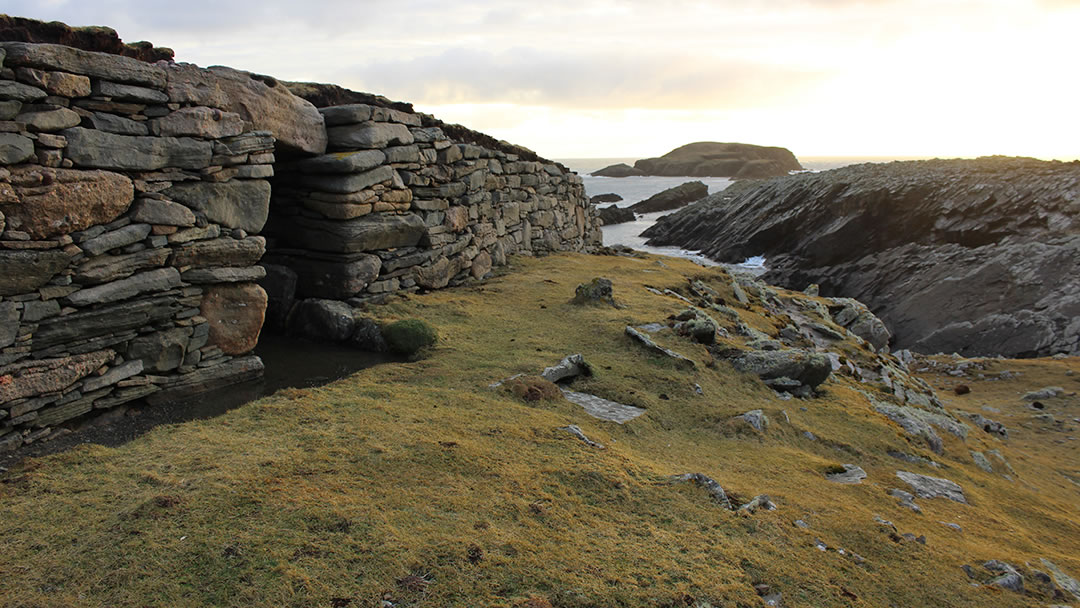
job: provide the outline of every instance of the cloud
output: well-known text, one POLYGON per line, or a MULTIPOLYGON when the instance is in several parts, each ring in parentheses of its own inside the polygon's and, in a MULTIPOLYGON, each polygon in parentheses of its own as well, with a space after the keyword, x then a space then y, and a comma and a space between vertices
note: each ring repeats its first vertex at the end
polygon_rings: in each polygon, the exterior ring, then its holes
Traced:
POLYGON ((411 59, 375 61, 342 70, 341 79, 347 84, 420 103, 437 105, 461 103, 506 103, 584 108, 710 108, 719 109, 766 105, 795 97, 830 75, 826 72, 812 72, 781 66, 669 53, 652 54, 609 51, 570 54, 520 46, 497 52, 459 47, 411 59))

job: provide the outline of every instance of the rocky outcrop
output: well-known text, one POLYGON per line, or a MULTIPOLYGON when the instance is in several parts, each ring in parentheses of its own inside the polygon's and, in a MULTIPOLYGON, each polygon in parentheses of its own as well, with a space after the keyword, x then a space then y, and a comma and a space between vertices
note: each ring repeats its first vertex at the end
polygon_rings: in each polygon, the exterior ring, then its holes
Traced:
POLYGON ((645 175, 666 176, 715 177, 730 177, 740 179, 756 179, 786 175, 790 172, 803 169, 794 155, 788 149, 777 147, 767 147, 738 143, 698 142, 679 147, 660 157, 638 160, 633 168, 645 175))
MULTIPOLYGON (((1018 357, 1080 352, 1080 195, 1080 164, 1017 158, 990 157, 973 160, 941 160, 859 165, 822 173, 791 176, 742 188, 736 193, 718 193, 664 218, 644 233, 653 245, 674 245, 698 250, 719 261, 736 262, 758 254, 768 258, 767 281, 798 289, 811 282, 820 284, 822 294, 851 296, 867 304, 894 333, 893 346, 928 352, 958 352, 962 354, 996 354, 1018 357)), ((886 339, 880 328, 866 327, 863 338, 876 343, 886 339)))
POLYGON ((619 207, 616 205, 609 205, 611 206, 599 209, 599 218, 604 226, 628 222, 632 222, 636 219, 635 214, 631 209, 624 207, 619 207))
POLYGON ((634 212, 643 214, 677 209, 697 200, 701 199, 708 195, 708 186, 699 181, 692 181, 663 191, 630 206, 629 209, 634 212))
POLYGON ((636 176, 643 176, 647 174, 643 171, 624 163, 618 163, 593 172, 589 175, 596 177, 607 177, 618 178, 636 176))

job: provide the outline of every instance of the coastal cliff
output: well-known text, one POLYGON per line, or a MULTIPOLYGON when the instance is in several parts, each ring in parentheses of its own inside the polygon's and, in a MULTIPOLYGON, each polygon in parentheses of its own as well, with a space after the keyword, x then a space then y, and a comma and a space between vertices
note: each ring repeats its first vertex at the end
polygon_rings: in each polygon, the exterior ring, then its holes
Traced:
POLYGON ((821 173, 797 175, 729 189, 663 218, 643 234, 655 245, 675 245, 699 250, 716 260, 733 262, 764 254, 770 267, 765 279, 794 289, 818 282, 823 293, 855 297, 869 305, 895 333, 894 346, 929 352, 996 354, 1017 357, 1080 352, 1080 174, 1080 163, 1048 162, 1022 158, 989 157, 972 160, 940 160, 858 165, 821 173))

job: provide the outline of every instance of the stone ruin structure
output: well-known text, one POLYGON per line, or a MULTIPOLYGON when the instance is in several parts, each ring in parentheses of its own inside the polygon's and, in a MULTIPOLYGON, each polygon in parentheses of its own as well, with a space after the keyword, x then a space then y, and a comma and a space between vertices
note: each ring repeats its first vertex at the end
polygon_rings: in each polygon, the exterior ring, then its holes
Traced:
POLYGON ((163 60, 151 64, 138 58, 46 43, 0 41, 0 452, 49 437, 65 421, 132 401, 167 402, 262 375, 262 362, 252 353, 268 314, 284 329, 301 301, 324 298, 360 307, 399 292, 432 289, 483 279, 509 255, 588 250, 600 244, 598 220, 585 198, 580 176, 532 153, 371 95, 348 93, 366 103, 342 103, 325 92, 345 89, 292 86, 324 107, 318 108, 275 79, 221 67, 205 68, 163 60))

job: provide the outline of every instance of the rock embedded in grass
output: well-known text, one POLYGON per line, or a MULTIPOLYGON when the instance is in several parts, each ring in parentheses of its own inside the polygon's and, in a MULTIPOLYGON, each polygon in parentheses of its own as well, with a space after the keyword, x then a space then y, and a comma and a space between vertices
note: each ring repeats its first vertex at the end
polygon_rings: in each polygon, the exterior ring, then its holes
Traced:
POLYGON ((941 497, 961 503, 969 504, 960 485, 948 480, 899 470, 895 475, 915 490, 916 495, 923 498, 932 498, 941 497))
POLYGON ((613 287, 611 279, 597 277, 586 283, 579 284, 575 291, 575 295, 571 303, 579 305, 609 305, 614 307, 618 306, 613 296, 613 287))
POLYGON ((867 477, 866 472, 859 466, 852 464, 842 464, 843 471, 840 471, 827 473, 825 476, 827 480, 835 483, 851 485, 861 483, 861 480, 867 477))

